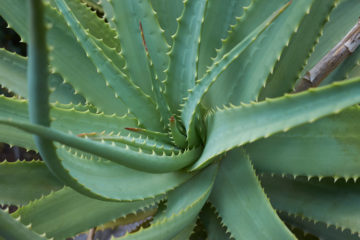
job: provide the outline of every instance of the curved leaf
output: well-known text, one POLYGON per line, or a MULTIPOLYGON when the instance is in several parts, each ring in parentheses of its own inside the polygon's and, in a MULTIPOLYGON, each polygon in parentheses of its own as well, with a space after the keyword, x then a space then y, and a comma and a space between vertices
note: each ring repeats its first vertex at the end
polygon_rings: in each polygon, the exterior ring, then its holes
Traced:
POLYGON ((244 146, 253 162, 256 169, 261 172, 280 174, 290 174, 294 176, 316 176, 321 177, 332 176, 357 179, 360 175, 360 128, 357 122, 360 117, 360 108, 355 106, 344 110, 340 114, 327 117, 319 120, 313 123, 295 128, 285 133, 279 133, 268 138, 257 141, 244 146))
POLYGON ((296 239, 280 219, 275 212, 263 191, 248 158, 242 150, 237 149, 230 152, 221 162, 218 176, 214 185, 214 188, 210 196, 210 201, 215 207, 223 223, 231 234, 231 238, 240 239, 296 239))
POLYGON ((144 228, 135 233, 126 235, 123 239, 127 240, 131 239, 154 240, 152 239, 164 240, 173 238, 186 227, 190 224, 193 223, 202 207, 205 203, 211 191, 217 171, 217 165, 212 165, 192 178, 192 179, 178 188, 168 194, 167 207, 163 212, 155 216, 154 219, 149 228, 144 228))
POLYGON ((334 83, 325 87, 310 89, 307 91, 274 99, 269 99, 260 103, 245 104, 235 107, 225 108, 210 114, 207 119, 207 139, 205 147, 199 160, 192 166, 190 170, 195 170, 207 165, 215 157, 238 146, 254 141, 260 138, 267 137, 275 133, 282 131, 286 131, 293 127, 306 123, 315 121, 318 118, 338 112, 347 107, 360 102, 360 77, 355 79, 334 83))
POLYGON ((28 227, 23 225, 18 220, 13 218, 7 213, 0 209, 0 239, 5 238, 4 240, 8 239, 15 240, 45 240, 45 238, 31 231, 28 227))
POLYGON ((124 217, 128 214, 138 211, 146 210, 147 208, 154 207, 160 199, 153 199, 141 201, 125 202, 107 202, 89 198, 74 191, 66 187, 65 188, 33 202, 17 210, 13 215, 15 217, 20 217, 20 222, 26 225, 30 224, 33 231, 40 233, 45 232, 47 236, 57 239, 63 239, 67 237, 71 237, 76 234, 90 228, 119 218, 124 217))
POLYGON ((5 162, 0 163, 0 202, 2 204, 23 205, 44 195, 46 195, 52 191, 60 189, 63 185, 49 172, 44 163, 40 161, 22 162, 19 161, 15 162, 5 162))
MULTIPOLYGON (((85 139, 50 128, 39 125, 30 124, 25 122, 21 122, 12 120, 11 119, 7 120, 0 118, 0 124, 4 124, 15 127, 30 133, 38 135, 52 141, 55 141, 96 155, 113 161, 134 169, 154 173, 162 173, 179 170, 187 166, 195 161, 201 153, 201 148, 199 147, 185 150, 177 154, 174 153, 169 156, 165 154, 161 155, 154 154, 156 152, 148 153, 144 153, 141 148, 137 151, 130 149, 127 145, 124 147, 117 146, 114 142, 109 143, 103 142, 96 142, 91 140, 85 139)), ((54 159, 52 159, 57 165, 60 163, 54 159)), ((62 169, 62 167, 58 166, 58 170, 62 169)))
POLYGON ((290 214, 302 216, 314 221, 321 221, 328 225, 333 225, 337 228, 348 229, 353 233, 360 233, 359 203, 360 199, 359 190, 359 183, 347 182, 340 180, 335 183, 333 178, 326 178, 320 182, 316 179, 307 180, 303 178, 294 180, 287 178, 265 176, 260 179, 274 207, 278 210, 284 211, 290 214))

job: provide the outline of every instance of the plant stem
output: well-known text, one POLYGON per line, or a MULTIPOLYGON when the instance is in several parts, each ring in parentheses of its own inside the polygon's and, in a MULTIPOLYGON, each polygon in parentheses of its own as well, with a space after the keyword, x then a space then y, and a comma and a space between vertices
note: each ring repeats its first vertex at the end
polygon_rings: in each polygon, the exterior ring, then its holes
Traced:
POLYGON ((294 92, 300 92, 312 87, 317 87, 334 69, 348 57, 357 49, 360 44, 360 19, 354 26, 339 43, 324 56, 311 70, 307 72, 300 82, 295 88, 294 92))

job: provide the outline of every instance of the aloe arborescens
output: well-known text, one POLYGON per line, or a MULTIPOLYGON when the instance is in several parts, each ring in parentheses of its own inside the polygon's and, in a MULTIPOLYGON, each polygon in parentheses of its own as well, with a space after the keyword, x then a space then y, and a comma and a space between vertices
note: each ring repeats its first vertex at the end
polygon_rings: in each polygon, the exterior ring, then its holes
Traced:
POLYGON ((29 45, 29 59, 4 50, 0 51, 0 83, 16 94, 16 98, 0 97, 0 141, 40 152, 44 162, 0 162, 0 177, 9 181, 0 183, 0 203, 16 205, 20 208, 10 215, 0 211, 0 235, 6 239, 62 239, 115 220, 117 224, 151 217, 150 226, 126 235, 122 239, 188 239, 197 235, 194 226, 205 229, 208 239, 295 239, 288 226, 301 228, 319 237, 335 236, 344 239, 357 239, 360 230, 359 187, 356 181, 360 173, 359 120, 360 84, 358 58, 360 51, 356 51, 327 76, 321 86, 293 94, 295 83, 343 38, 356 21, 360 3, 350 0, 296 0, 291 3, 286 0, 126 0, 79 1, 75 0, 1 0, 0 13, 29 45), (104 19, 97 16, 89 6, 104 14, 104 19), (333 227, 351 230, 343 232, 333 227))

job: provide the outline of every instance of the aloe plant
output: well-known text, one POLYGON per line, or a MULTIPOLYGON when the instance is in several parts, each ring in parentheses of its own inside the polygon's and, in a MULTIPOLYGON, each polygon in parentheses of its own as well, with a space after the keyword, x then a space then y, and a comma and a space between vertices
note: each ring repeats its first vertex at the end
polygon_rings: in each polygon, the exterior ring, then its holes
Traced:
POLYGON ((341 60, 319 87, 295 93, 294 88, 301 80, 346 34, 357 21, 360 2, 351 0, 301 0, 290 2, 286 0, 109 0, 97 1, 55 0, 1 0, 0 14, 28 45, 28 58, 0 49, 0 83, 14 93, 16 97, 0 96, 0 141, 39 152, 43 161, 0 163, 0 203, 20 207, 12 214, 0 211, 0 239, 65 239, 95 227, 100 229, 148 219, 149 225, 118 239, 200 239, 199 228, 206 232, 208 239, 297 239, 291 228, 300 228, 320 238, 357 239, 360 229, 359 186, 356 182, 360 172, 359 109, 360 95, 359 60, 360 52, 340 44, 351 56, 341 60))

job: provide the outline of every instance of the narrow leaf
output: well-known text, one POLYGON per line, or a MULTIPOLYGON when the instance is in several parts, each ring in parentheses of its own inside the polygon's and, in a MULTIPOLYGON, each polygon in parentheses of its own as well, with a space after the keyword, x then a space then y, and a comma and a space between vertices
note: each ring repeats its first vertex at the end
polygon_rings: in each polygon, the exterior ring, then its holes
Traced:
POLYGON ((207 119, 207 141, 201 157, 189 170, 196 170, 206 165, 211 162, 212 158, 232 149, 250 142, 253 142, 260 138, 267 137, 275 133, 282 131, 286 131, 293 127, 306 123, 315 121, 318 118, 338 112, 347 107, 360 102, 360 78, 356 78, 350 80, 334 83, 325 87, 310 89, 305 92, 267 100, 262 102, 249 104, 244 104, 240 106, 221 109, 209 115, 207 119))
POLYGON ((154 207, 160 199, 154 199, 141 201, 125 202, 111 202, 92 199, 78 193, 69 188, 65 187, 65 188, 36 201, 33 202, 17 210, 13 215, 15 217, 20 217, 20 221, 24 224, 31 224, 31 229, 36 232, 41 233, 45 232, 48 237, 53 237, 56 239, 64 239, 67 237, 71 237, 78 233, 86 230, 90 228, 127 215, 127 214, 134 213, 139 210, 144 210, 151 207, 154 207))
POLYGON ((296 81, 300 76, 301 72, 305 65, 321 35, 335 6, 338 1, 331 0, 333 1, 314 1, 299 23, 295 32, 291 36, 289 40, 273 70, 269 75, 266 82, 266 86, 260 91, 260 100, 268 97, 272 98, 282 96, 283 94, 291 91, 296 81))
POLYGON ((148 96, 137 86, 122 72, 107 58, 96 44, 89 36, 83 28, 80 23, 72 13, 64 0, 55 0, 58 6, 72 30, 79 40, 93 62, 98 66, 99 70, 103 75, 110 86, 114 89, 118 96, 126 105, 129 109, 139 120, 145 127, 155 130, 162 130, 163 127, 159 120, 160 116, 159 112, 156 110, 155 105, 151 98, 148 96))
POLYGON ((53 191, 60 189, 63 185, 49 172, 44 163, 40 161, 22 162, 19 161, 15 162, 5 162, 0 162, 0 179, 3 179, 0 183, 0 204, 18 205, 16 206, 23 205, 53 191))
POLYGON ((154 240, 152 239, 164 240, 173 238, 187 226, 194 222, 203 205, 204 205, 211 191, 217 171, 217 165, 212 165, 192 178, 192 179, 178 188, 168 194, 167 207, 163 212, 155 216, 154 219, 149 228, 144 228, 135 233, 126 235, 123 239, 127 240, 131 239, 154 240))
POLYGON ((243 40, 227 53, 218 61, 213 64, 213 65, 195 87, 190 93, 183 109, 182 110, 182 117, 185 127, 187 131, 187 136, 190 143, 194 142, 192 139, 195 137, 190 134, 195 132, 195 130, 189 130, 194 128, 195 119, 196 113, 199 109, 200 104, 205 95, 209 89, 214 83, 218 78, 218 77, 227 67, 230 64, 242 54, 256 39, 262 32, 266 30, 275 19, 287 8, 289 4, 287 4, 281 8, 277 11, 272 14, 269 18, 260 25, 243 40))
POLYGON ((170 54, 170 60, 169 69, 167 70, 166 89, 166 95, 168 99, 170 107, 173 113, 176 114, 184 100, 183 98, 187 97, 187 91, 195 86, 196 72, 196 61, 198 53, 198 49, 202 24, 206 2, 206 0, 199 0, 197 1, 184 1, 185 6, 182 14, 178 21, 179 23, 177 31, 173 37, 174 41, 170 54))
POLYGON ((342 179, 335 183, 333 178, 326 178, 320 182, 316 179, 307 180, 303 178, 294 180, 287 178, 264 176, 261 181, 274 207, 278 210, 284 211, 290 214, 303 216, 311 220, 321 221, 327 224, 333 225, 337 228, 348 229, 353 233, 360 233, 359 215, 360 211, 358 203, 360 199, 359 190, 359 184, 352 182, 346 182, 342 179))
POLYGON ((285 133, 279 133, 268 138, 251 143, 245 146, 256 169, 261 172, 280 174, 290 174, 294 176, 300 175, 305 176, 316 176, 321 177, 332 176, 357 179, 360 175, 359 161, 360 151, 360 129, 357 120, 360 119, 360 109, 357 105, 345 110, 339 114, 327 117, 319 120, 313 123, 295 128, 285 133))
POLYGON ((248 158, 242 150, 237 149, 229 153, 221 162, 219 173, 215 183, 214 188, 210 197, 210 201, 215 207, 223 223, 231 234, 231 238, 240 239, 296 239, 280 219, 275 212, 263 191, 248 158))
POLYGON ((9 239, 14 240, 44 240, 47 238, 44 238, 37 234, 33 232, 17 220, 12 217, 7 213, 0 209, 0 238, 1 240, 3 236, 5 240, 9 239))
MULTIPOLYGON (((155 173, 162 173, 179 170, 194 162, 197 159, 201 152, 201 148, 194 148, 185 150, 177 155, 173 154, 169 156, 164 154, 162 155, 158 155, 154 153, 145 153, 141 151, 135 151, 131 149, 119 147, 114 144, 110 144, 88 140, 50 128, 18 121, 0 119, 0 124, 4 124, 16 127, 27 132, 41 136, 49 140, 55 141, 101 157, 105 158, 137 170, 155 173)), ((57 165, 58 161, 54 160, 57 165)), ((59 170, 63 168, 59 166, 59 170)))

